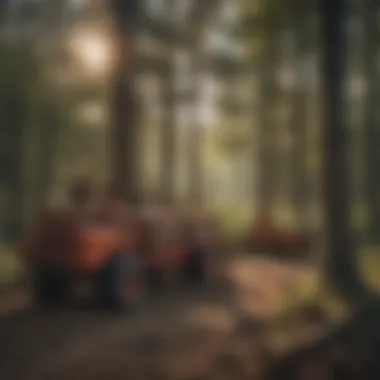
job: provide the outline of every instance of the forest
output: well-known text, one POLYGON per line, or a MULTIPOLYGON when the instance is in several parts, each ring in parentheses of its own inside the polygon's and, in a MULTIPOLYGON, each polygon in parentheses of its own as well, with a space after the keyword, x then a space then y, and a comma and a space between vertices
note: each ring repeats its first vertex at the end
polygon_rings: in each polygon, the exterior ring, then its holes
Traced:
POLYGON ((380 369, 376 356, 380 345, 379 319, 380 261, 380 182, 377 178, 380 163, 379 86, 380 3, 373 0, 5 0, 0 2, 0 280, 0 378, 5 380, 80 379, 119 380, 131 379, 377 379, 380 369), (83 304, 45 311, 34 306, 35 278, 42 279, 50 296, 57 297, 56 278, 46 256, 53 257, 55 275, 74 269, 76 276, 105 254, 107 260, 98 265, 111 277, 97 282, 112 300, 119 295, 115 278, 126 283, 124 262, 115 261, 114 251, 127 250, 137 255, 142 271, 130 276, 144 293, 153 268, 159 260, 165 289, 141 296, 143 306, 131 316, 109 314, 83 304), (74 254, 75 264, 56 260, 74 230, 91 246, 91 264, 81 246, 74 254), (192 274, 201 265, 206 267, 201 289, 183 286, 182 259, 192 274), (85 204, 91 195, 95 200, 90 222, 83 217, 85 204), (173 258, 181 248, 190 259, 173 258), (88 186, 80 193, 80 183, 88 186))

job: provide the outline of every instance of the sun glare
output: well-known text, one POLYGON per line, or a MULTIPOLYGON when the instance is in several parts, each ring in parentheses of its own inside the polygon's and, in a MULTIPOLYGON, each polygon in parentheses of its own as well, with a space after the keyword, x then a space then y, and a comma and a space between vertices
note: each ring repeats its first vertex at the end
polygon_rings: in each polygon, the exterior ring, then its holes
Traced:
POLYGON ((108 69, 110 65, 111 55, 110 46, 108 41, 103 35, 89 32, 83 32, 77 34, 71 39, 70 44, 75 54, 83 67, 88 73, 97 74, 104 74, 108 69))

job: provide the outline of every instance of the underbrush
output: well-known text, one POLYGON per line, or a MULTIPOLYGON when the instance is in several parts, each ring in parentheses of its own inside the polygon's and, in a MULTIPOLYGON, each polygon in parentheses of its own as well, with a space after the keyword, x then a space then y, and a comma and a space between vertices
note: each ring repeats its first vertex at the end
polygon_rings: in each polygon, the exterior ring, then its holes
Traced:
MULTIPOLYGON (((332 326, 340 323, 349 315, 350 310, 343 299, 334 294, 333 290, 324 286, 323 280, 316 270, 312 275, 306 276, 296 283, 287 291, 280 304, 277 311, 268 322, 270 334, 270 341, 273 346, 282 350, 292 346, 306 339, 311 339, 332 326)), ((380 292, 380 248, 376 247, 366 247, 358 252, 358 264, 364 282, 373 290, 380 292)))

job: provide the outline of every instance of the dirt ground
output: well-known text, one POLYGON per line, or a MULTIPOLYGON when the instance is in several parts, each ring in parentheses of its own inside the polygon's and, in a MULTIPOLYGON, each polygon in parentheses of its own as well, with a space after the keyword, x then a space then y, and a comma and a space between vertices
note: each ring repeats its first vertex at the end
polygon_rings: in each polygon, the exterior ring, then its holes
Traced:
POLYGON ((117 316, 82 306, 58 311, 45 311, 33 309, 32 305, 26 305, 18 311, 9 312, 0 318, 0 380, 122 380, 126 379, 137 380, 161 379, 186 380, 216 379, 225 380, 253 379, 258 378, 265 359, 260 336, 260 322, 277 307, 287 289, 309 273, 310 267, 290 265, 257 258, 236 260, 229 265, 227 273, 231 284, 231 290, 210 289, 201 291, 179 290, 147 300, 139 312, 132 316, 117 316))

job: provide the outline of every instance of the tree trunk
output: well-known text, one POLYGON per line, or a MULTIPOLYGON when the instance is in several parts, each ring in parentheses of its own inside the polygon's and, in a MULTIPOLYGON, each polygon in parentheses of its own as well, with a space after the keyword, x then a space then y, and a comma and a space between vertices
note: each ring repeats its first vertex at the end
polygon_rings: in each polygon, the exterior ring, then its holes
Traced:
POLYGON ((256 207, 256 214, 259 220, 272 220, 272 205, 274 198, 276 182, 276 169, 275 146, 277 139, 275 131, 275 122, 273 112, 273 105, 275 102, 275 83, 274 85, 276 51, 275 40, 265 29, 263 37, 265 45, 263 55, 261 58, 262 62, 259 73, 260 104, 257 108, 259 113, 259 128, 257 150, 254 158, 256 162, 257 168, 256 184, 257 188, 256 207))
POLYGON ((347 145, 347 136, 348 132, 343 119, 343 99, 345 67, 347 43, 344 28, 347 21, 345 0, 320 0, 322 39, 323 46, 321 68, 322 80, 323 120, 322 130, 323 152, 323 172, 325 224, 327 241, 326 274, 327 279, 346 300, 357 301, 367 294, 365 288, 360 279, 356 262, 354 241, 352 237, 351 224, 350 204, 348 188, 347 145))
POLYGON ((20 236, 23 226, 24 185, 24 170, 25 116, 27 113, 27 103, 25 97, 17 89, 10 92, 3 105, 3 123, 2 128, 5 140, 4 149, 2 156, 4 160, 1 164, 1 186, 4 190, 6 199, 6 208, 3 215, 4 219, 3 234, 7 240, 16 241, 20 236))
POLYGON ((161 182, 160 187, 160 199, 162 203, 169 205, 175 201, 175 181, 176 175, 175 171, 176 167, 176 155, 177 129, 175 117, 176 115, 175 104, 174 81, 174 63, 172 59, 170 59, 168 72, 164 84, 162 100, 164 104, 163 113, 162 128, 160 132, 161 136, 161 150, 160 157, 161 161, 160 174, 160 178, 161 182))
POLYGON ((307 140, 307 113, 308 101, 307 94, 305 90, 305 84, 304 71, 302 67, 308 45, 307 25, 305 22, 305 14, 299 14, 295 21, 294 31, 295 37, 294 69, 296 78, 301 78, 300 83, 296 83, 291 101, 292 101, 292 112, 291 127, 292 147, 290 159, 291 166, 290 171, 292 173, 291 178, 292 192, 291 190, 292 201, 298 226, 304 226, 306 221, 307 207, 308 198, 307 195, 308 188, 307 173, 307 152, 306 148, 307 140), (301 73, 297 71, 301 69, 301 73))
POLYGON ((138 165, 137 160, 138 146, 137 123, 137 97, 135 89, 136 65, 136 33, 139 17, 139 0, 111 0, 111 10, 113 11, 114 23, 114 52, 115 66, 113 71, 112 86, 112 114, 113 118, 111 127, 113 160, 112 158, 113 181, 119 193, 130 203, 136 203, 138 200, 137 177, 138 165))
POLYGON ((363 16, 364 34, 363 38, 364 44, 364 73, 367 83, 367 90, 365 102, 365 123, 367 162, 367 182, 366 186, 368 198, 369 212, 369 237, 372 242, 380 243, 380 179, 379 175, 380 155, 380 151, 379 147, 380 141, 380 136, 378 102, 380 93, 379 90, 379 75, 377 54, 378 40, 379 35, 377 22, 378 18, 379 5, 376 0, 365 0, 363 6, 363 16))
POLYGON ((189 129, 188 130, 188 137, 187 148, 189 188, 188 189, 188 200, 191 204, 200 205, 203 200, 203 188, 204 184, 203 177, 203 151, 202 147, 203 139, 202 126, 200 123, 200 113, 199 104, 200 86, 201 80, 200 76, 202 70, 201 63, 203 59, 203 55, 199 50, 199 43, 196 43, 193 52, 191 59, 192 83, 191 99, 192 103, 189 129))
POLYGON ((58 131, 60 120, 56 109, 50 107, 44 110, 39 121, 38 132, 38 146, 39 148, 37 160, 38 171, 37 186, 37 205, 36 210, 38 213, 45 209, 49 200, 50 192, 53 180, 57 146, 58 131))
POLYGON ((161 158, 160 177, 161 181, 160 190, 161 194, 160 198, 163 203, 169 205, 173 203, 175 199, 175 181, 176 175, 175 171, 176 167, 175 163, 176 159, 177 135, 177 129, 175 117, 176 113, 175 106, 174 79, 174 62, 170 62, 169 67, 168 74, 165 80, 162 99, 164 104, 163 111, 163 116, 161 134, 161 158))
MULTIPOLYGON (((177 144, 176 105, 175 83, 176 75, 175 47, 172 44, 170 53, 167 59, 167 68, 162 90, 163 116, 160 134, 161 138, 160 164, 160 199, 163 204, 170 205, 174 203, 176 195, 176 185, 175 181, 176 177, 176 150, 177 144)), ((176 2, 172 0, 167 2, 168 12, 168 20, 175 32, 179 16, 177 13, 176 2)))
POLYGON ((202 41, 208 22, 217 8, 218 2, 214 0, 196 0, 190 13, 187 27, 190 33, 189 44, 190 66, 192 81, 191 80, 192 89, 190 90, 192 103, 190 120, 191 122, 189 130, 187 150, 188 168, 188 191, 187 198, 189 202, 195 205, 199 205, 203 202, 204 190, 203 168, 204 162, 202 153, 203 151, 203 135, 202 126, 200 123, 200 111, 199 107, 200 85, 202 78, 204 62, 205 62, 205 53, 202 49, 202 41))

